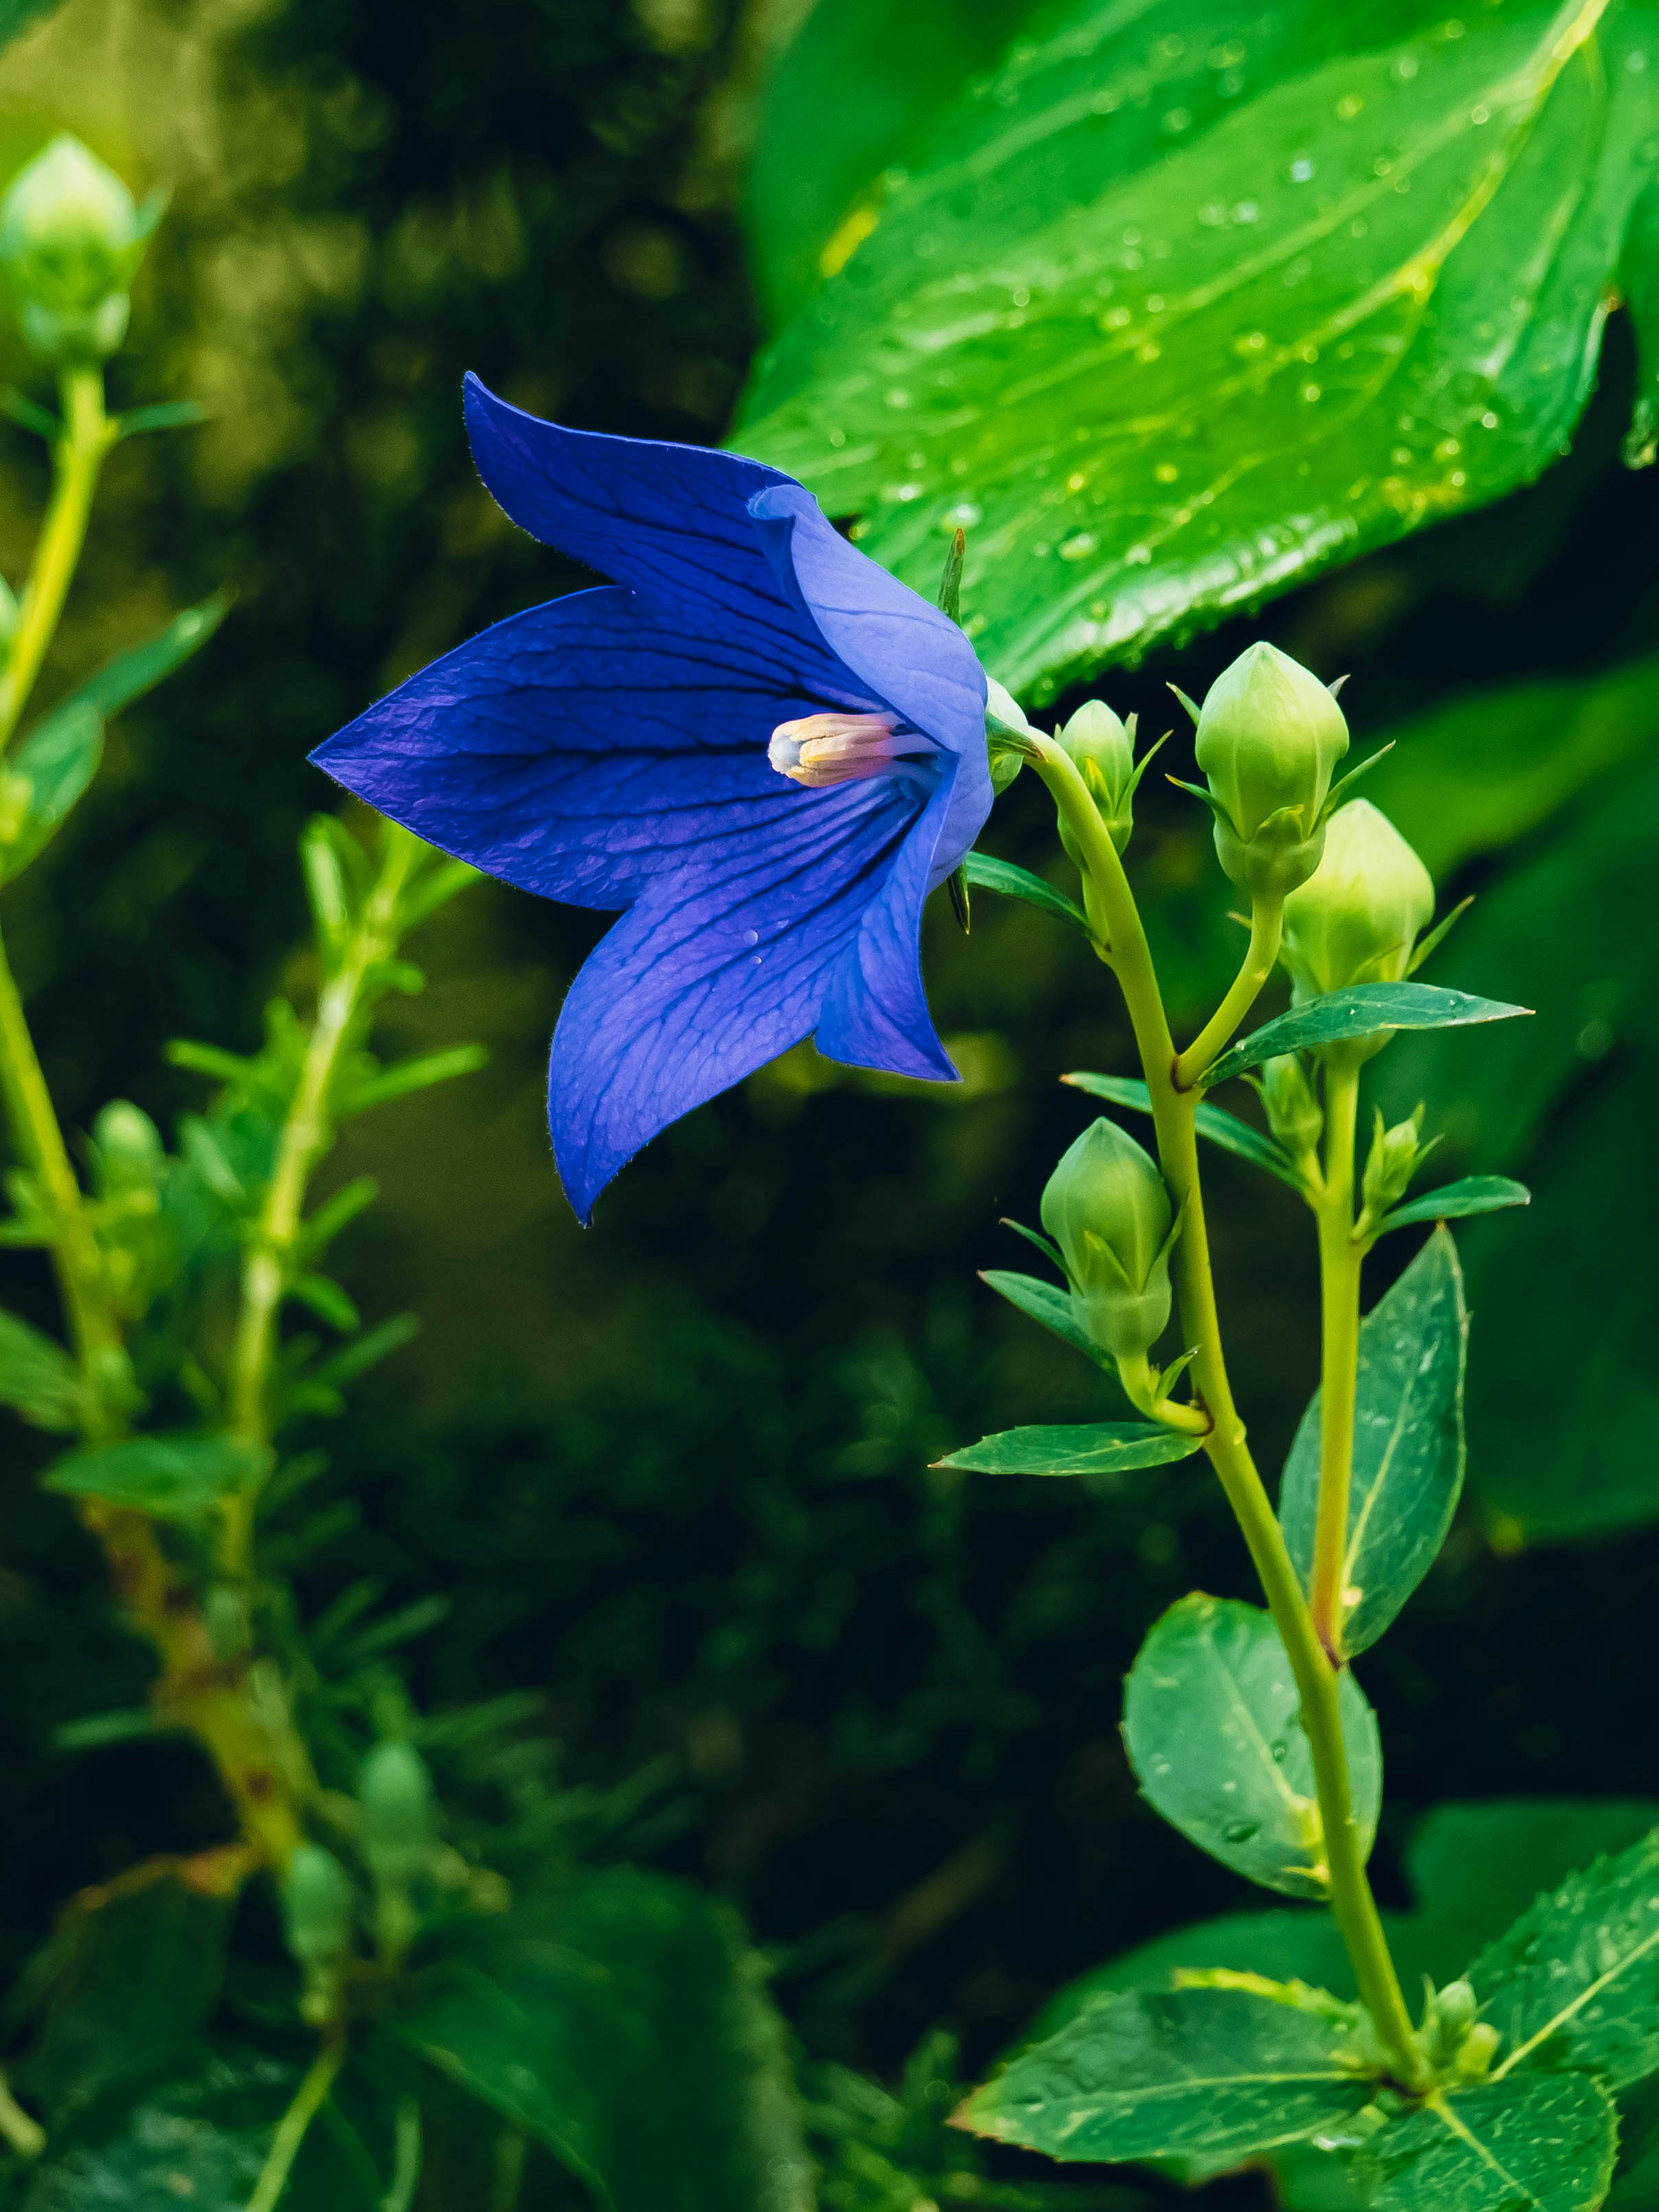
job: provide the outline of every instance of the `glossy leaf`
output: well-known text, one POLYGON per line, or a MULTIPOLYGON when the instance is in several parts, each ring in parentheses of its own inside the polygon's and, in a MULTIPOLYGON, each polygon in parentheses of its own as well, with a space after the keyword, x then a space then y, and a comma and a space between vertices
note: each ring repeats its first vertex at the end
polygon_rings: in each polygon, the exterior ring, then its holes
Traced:
MULTIPOLYGON (((1263 1169, 1299 1192, 1302 1185, 1292 1162, 1272 1138, 1232 1115, 1206 1102, 1197 1104, 1194 1118, 1197 1133, 1221 1148, 1263 1169)), ((1151 1114, 1151 1097, 1144 1080, 1073 1072, 1060 1078, 1064 1083, 1131 1109, 1151 1114)))
MULTIPOLYGON (((1437 1230, 1361 1325, 1352 1468, 1343 1579, 1342 1648, 1347 1656, 1364 1650, 1383 1633, 1431 1565, 1445 1540, 1461 1493, 1464 1468, 1462 1397, 1468 1322, 1455 1247, 1444 1228, 1437 1230)), ((1289 1550, 1305 1585, 1310 1583, 1320 1485, 1322 1394, 1316 1390, 1297 1429, 1285 1469, 1279 1510, 1289 1550)))
POLYGON ((726 1911, 698 1892, 660 1876, 615 1870, 587 1875, 541 1904, 526 1904, 493 1926, 483 1925, 422 1978, 400 2021, 401 2031, 428 2062, 544 2145, 615 2212, 809 2212, 811 2181, 777 2023, 726 1911))
POLYGON ((958 2122, 974 2131, 1061 2160, 1110 2161, 1173 2155, 1236 2160, 1340 2121, 1368 2102, 1374 2086, 1337 2059, 1353 2040, 1351 2021, 1261 1995, 1232 1990, 1184 1990, 1168 1994, 1130 1993, 1096 2004, 1054 2037, 1023 2052, 966 2103, 958 2122))
POLYGON ((1557 1890, 1542 1895, 1468 1971, 1486 2021, 1503 2035, 1492 2073, 1498 2078, 1524 2069, 1590 2069, 1618 2089, 1659 2070, 1659 1834, 1651 1834, 1620 1854, 1569 1876, 1557 1890))
POLYGON ((214 1508, 222 1499, 247 1487, 261 1472, 261 1456, 227 1436, 140 1436, 113 1444, 71 1454, 54 1462, 41 1478, 44 1487, 63 1494, 89 1497, 168 1518, 188 1518, 214 1508))
POLYGON ((975 851, 969 854, 963 865, 969 886, 1019 899, 1066 922, 1093 944, 1093 934, 1084 910, 1075 902, 1037 876, 1017 866, 975 851))
POLYGON ((33 1426, 63 1434, 76 1428, 81 1409, 81 1384, 74 1362, 58 1344, 15 1315, 0 1311, 0 1403, 9 1407, 33 1426))
POLYGON ((96 774, 102 756, 104 728, 101 718, 86 705, 74 704, 62 708, 37 727, 4 763, 12 775, 27 780, 30 789, 16 834, 0 853, 0 879, 11 880, 21 872, 54 836, 96 774))
POLYGON ((1272 1057, 1297 1050, 1368 1037, 1391 1030, 1440 1029, 1498 1021, 1528 1013, 1528 1008, 1429 985, 1408 981, 1364 983, 1310 999, 1259 1028, 1220 1056, 1203 1078, 1206 1085, 1216 1085, 1272 1057))
POLYGON ((1529 1204, 1531 1194, 1525 1185, 1506 1176, 1480 1176, 1463 1178, 1403 1204, 1385 1216, 1374 1232, 1378 1236, 1411 1224, 1468 1218, 1529 1204))
POLYGON ((1024 1314, 1036 1321, 1083 1355, 1116 1382, 1115 1367, 1109 1356, 1095 1345, 1075 1316, 1068 1291, 1009 1270, 981 1270, 981 1279, 1024 1314))
POLYGON ((1432 2097, 1376 2138, 1364 2163, 1377 2171, 1379 2184, 1368 2200, 1376 2212, 1590 2212, 1601 2203, 1611 2179, 1617 2140, 1616 2111, 1606 2089, 1585 2074, 1528 2075, 1432 2097))
MULTIPOLYGON (((1322 1841, 1310 1746, 1300 1725, 1300 1702, 1285 1653, 1270 1615, 1253 1606, 1197 1594, 1181 1600, 1154 1625, 1127 1680, 1123 1737, 1144 1794, 1162 1814, 1200 1847, 1247 1878, 1291 1896, 1322 1899, 1325 1893, 1322 1841)), ((1375 1717, 1350 1672, 1340 1684, 1341 1718, 1350 1765, 1355 1815, 1366 1853, 1374 1838, 1382 1792, 1382 1759, 1375 1717)))
POLYGON ((982 1473, 1054 1476, 1113 1474, 1172 1462, 1191 1456, 1200 1449, 1201 1440, 1148 1422, 1024 1426, 984 1437, 978 1444, 959 1449, 937 1462, 939 1466, 982 1473))
POLYGON ((963 605, 992 666, 1022 696, 1048 696, 1067 680, 1531 479, 1559 452, 1586 399, 1627 218, 1653 162, 1654 76, 1627 62, 1647 27, 1636 0, 1565 6, 1542 0, 1448 20, 1422 0, 1296 0, 1268 15, 1238 5, 1195 24, 1182 0, 1157 0, 1121 13, 1071 0, 913 148, 860 245, 760 364, 734 444, 806 479, 832 514, 862 516, 865 548, 921 591, 931 591, 945 532, 969 528, 963 605))

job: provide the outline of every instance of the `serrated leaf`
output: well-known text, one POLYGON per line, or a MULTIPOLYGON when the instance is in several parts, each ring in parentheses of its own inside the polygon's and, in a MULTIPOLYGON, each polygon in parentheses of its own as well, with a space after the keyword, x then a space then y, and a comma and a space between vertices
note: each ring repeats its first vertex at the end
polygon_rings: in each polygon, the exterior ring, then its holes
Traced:
POLYGON ((1374 2140, 1363 2162, 1380 2177, 1370 2202, 1375 2212, 1595 2212, 1610 2182, 1618 2139, 1616 2112, 1606 2089, 1583 2074, 1522 2075, 1453 2093, 1436 2093, 1374 2140))
POLYGON ((1342 2120, 1370 2101, 1374 2084, 1338 2063, 1338 2054, 1352 2043, 1352 2026, 1324 2014, 1246 1991, 1188 1990, 1169 1994, 1131 1993, 1097 2003, 1052 2039, 1027 2050, 969 2100, 957 2120, 973 2131, 1062 2160, 1113 2161, 1163 2156, 1238 2160, 1342 2120))
POLYGON ((1018 866, 975 851, 967 855, 963 865, 969 886, 1021 900, 1062 921, 1093 944, 1093 933, 1085 912, 1074 901, 1036 875, 1018 866))
MULTIPOLYGON (((1150 1632, 1126 1683, 1123 1737, 1143 1792, 1159 1812, 1200 1847, 1250 1880, 1292 1896, 1322 1899, 1327 1890, 1310 1747, 1300 1723, 1300 1702, 1286 1655, 1269 1613, 1247 1604, 1194 1594, 1169 1608, 1150 1632)), ((1340 1677, 1340 1700, 1356 1822, 1365 1854, 1374 1838, 1382 1793, 1382 1759, 1375 1717, 1350 1672, 1340 1677)))
POLYGON ((0 1404, 8 1405, 32 1425, 52 1432, 71 1433, 78 1425, 82 1405, 80 1378, 74 1362, 60 1346, 18 1316, 0 1310, 0 1404))
POLYGON ((1655 1832, 1620 1854, 1569 1876, 1556 1891, 1540 1897, 1503 1937, 1483 1952, 1468 1972, 1486 2021, 1503 2036, 1492 2071, 1496 2080, 1523 2069, 1592 2069, 1617 2089, 1638 2081, 1659 2069, 1659 1834, 1655 1832))
POLYGON ((1466 1218, 1530 1204, 1531 1194, 1524 1184, 1502 1176, 1479 1176, 1463 1178, 1398 1206, 1383 1218, 1374 1233, 1378 1236, 1414 1224, 1466 1218))
POLYGON ((40 1477, 44 1488, 62 1494, 92 1497, 166 1518, 187 1518, 209 1510, 226 1498, 246 1490, 264 1470, 264 1455, 224 1435, 141 1436, 59 1458, 40 1477))
MULTIPOLYGON (((1462 1396, 1468 1322, 1455 1247, 1443 1227, 1432 1236, 1360 1328, 1352 1472, 1343 1576, 1342 1650, 1348 1656, 1366 1650, 1386 1631, 1437 1556, 1455 1511, 1464 1474, 1462 1396)), ((1322 1395, 1316 1390, 1296 1434, 1285 1469, 1279 1510, 1288 1547, 1305 1586, 1310 1583, 1319 1497, 1322 1395)))
MULTIPOLYGON (((1303 1186, 1292 1162, 1272 1138, 1223 1109, 1205 1102, 1195 1106, 1194 1125, 1198 1133, 1219 1147, 1263 1169, 1299 1192, 1303 1186)), ((1065 1084, 1146 1115, 1152 1111, 1150 1093, 1144 1080, 1073 1072, 1060 1078, 1065 1084)))
POLYGON ((1066 681, 1445 515, 1488 501, 1538 475, 1564 445, 1586 400, 1627 219, 1654 163, 1654 79, 1635 65, 1647 21, 1635 0, 1544 0, 1479 12, 1446 37, 1438 5, 1296 0, 1268 15, 1238 5, 1194 24, 1182 0, 1115 11, 1071 0, 904 154, 891 191, 868 208, 866 236, 760 363, 733 444, 806 480, 832 514, 862 516, 865 548, 922 592, 931 588, 943 532, 971 518, 964 599, 1005 681, 1050 696, 1066 681), (1248 58, 1235 70, 1207 59, 1232 44, 1248 58))
POLYGON ((87 705, 70 703, 41 723, 8 759, 9 772, 27 780, 31 789, 16 835, 0 854, 0 879, 11 880, 22 872, 54 836, 95 775, 102 756, 104 731, 103 720, 87 705))
POLYGON ((1206 1086, 1216 1085, 1273 1056, 1398 1030, 1427 1030, 1492 1022, 1528 1014, 1531 1009, 1410 981, 1365 983, 1312 998, 1267 1024, 1235 1045, 1212 1065, 1203 1079, 1206 1086))
POLYGON ((935 1463, 942 1467, 991 1474, 1058 1476, 1113 1474, 1176 1462, 1194 1455, 1201 1447, 1201 1438, 1176 1433, 1158 1425, 1141 1422, 1026 1426, 983 1437, 978 1444, 961 1449, 935 1463))

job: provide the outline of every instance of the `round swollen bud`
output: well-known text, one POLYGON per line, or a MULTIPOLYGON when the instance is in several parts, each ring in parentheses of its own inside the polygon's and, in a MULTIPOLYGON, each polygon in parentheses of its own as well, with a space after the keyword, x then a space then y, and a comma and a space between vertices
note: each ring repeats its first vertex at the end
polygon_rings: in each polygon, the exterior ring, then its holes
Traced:
POLYGON ((166 1172, 166 1152, 159 1132, 150 1118, 130 1101, 116 1100, 103 1108, 95 1120, 93 1133, 100 1170, 100 1191, 105 1194, 154 1194, 166 1172))
POLYGON ((1120 1361, 1140 1361, 1167 1325, 1172 1304, 1168 1259, 1172 1240, 1169 1191, 1153 1159, 1118 1127, 1102 1117, 1070 1146, 1049 1179, 1042 1200, 1042 1224, 1060 1249, 1072 1290, 1073 1310, 1093 1342, 1120 1361))
POLYGON ((1404 838, 1373 805, 1357 798, 1334 813, 1326 831, 1323 856, 1311 878, 1286 898, 1284 905, 1282 956, 1297 1000, 1364 982, 1400 981, 1407 975, 1418 934, 1432 917, 1436 890, 1426 867, 1404 838))
POLYGON ((1250 647, 1212 685, 1197 720, 1197 763, 1207 780, 1214 813, 1217 854, 1229 878, 1254 896, 1279 897, 1306 881, 1320 862, 1322 817, 1335 765, 1348 748, 1346 720, 1328 688, 1290 657, 1265 641, 1250 647))
MULTIPOLYGON (((1133 831, 1133 798, 1137 780, 1134 765, 1134 716, 1126 725, 1103 701, 1087 701, 1057 733, 1057 741, 1074 763, 1099 811, 1115 848, 1121 855, 1133 831)), ((1071 843, 1062 820, 1062 842, 1071 843)))
POLYGON ((58 361, 103 360, 119 348, 126 331, 131 281, 161 210, 157 201, 139 209, 124 181, 71 135, 60 134, 15 178, 0 204, 0 258, 16 295, 25 336, 33 350, 58 361))
POLYGON ((1363 1196, 1365 1213, 1374 1221, 1388 1212, 1404 1195, 1424 1152, 1419 1139, 1425 1107, 1419 1103, 1411 1118, 1385 1128, 1380 1110, 1376 1113, 1375 1130, 1363 1177, 1363 1196))
POLYGON ((379 1883, 404 1887, 429 1871, 434 1840, 434 1797, 429 1772, 419 1753, 407 1742, 394 1741, 381 1743, 366 1758, 358 1778, 359 1840, 363 1857, 379 1883))
POLYGON ((291 1954, 304 1968, 313 1969, 341 1957, 351 1948, 353 1896, 349 1879, 339 1861, 323 1846, 305 1843, 293 1852, 282 1877, 281 1893, 285 1936, 291 1954))
POLYGON ((994 796, 1000 796, 1017 777, 1024 761, 1022 741, 1041 735, 1029 721, 1013 696, 994 678, 987 678, 986 726, 989 765, 994 796))
POLYGON ((1262 1067, 1259 1085, 1271 1134, 1292 1160, 1300 1160, 1316 1150, 1323 1132, 1323 1112, 1299 1056, 1294 1053, 1270 1058, 1262 1067))

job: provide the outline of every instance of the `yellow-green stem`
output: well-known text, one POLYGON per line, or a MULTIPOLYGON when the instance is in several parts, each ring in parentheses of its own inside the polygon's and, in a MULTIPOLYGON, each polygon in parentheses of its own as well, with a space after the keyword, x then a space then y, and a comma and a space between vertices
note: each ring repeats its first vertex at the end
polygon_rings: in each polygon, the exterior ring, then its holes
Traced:
POLYGON ((1194 1095, 1176 1086, 1176 1052, 1140 918, 1119 858, 1073 764, 1053 740, 1038 738, 1028 750, 1070 828, 1088 874, 1091 919, 1097 913, 1124 996, 1147 1081, 1162 1170, 1184 1218, 1173 1261, 1186 1342, 1198 1348, 1191 1372, 1213 1425, 1204 1445, 1245 1539, 1297 1685, 1322 1819, 1333 1911, 1364 2002, 1396 2080, 1414 2086, 1422 2074, 1411 2022, 1371 1892, 1352 1801, 1339 1706, 1340 1673, 1321 1643, 1278 1521, 1247 1446, 1245 1427, 1233 1401, 1224 1362, 1208 1248, 1196 1145, 1194 1095))
POLYGON ((264 2165, 244 2212, 274 2212, 285 2192, 290 2172, 310 2125, 328 2099, 346 2054, 346 2041, 343 2030, 331 2029, 277 2127, 264 2165))
MULTIPOLYGON (((293 1272, 309 1176, 331 1139, 330 1109, 332 1088, 354 1027, 368 970, 396 950, 399 899, 422 845, 408 832, 387 824, 380 872, 337 966, 325 981, 294 1097, 281 1133, 271 1180, 243 1264, 240 1306, 229 1369, 229 1433, 256 1454, 266 1452, 272 1439, 270 1382, 281 1305, 293 1272)), ((221 1533, 220 1570, 234 1579, 251 1573, 256 1497, 251 1491, 228 1502, 221 1533)))
POLYGON ((56 629, 80 556, 102 462, 118 434, 105 410, 102 369, 88 367, 65 370, 60 380, 62 420, 55 451, 53 490, 20 606, 19 620, 0 680, 0 749, 3 749, 15 731, 56 629))
POLYGON ((1194 1042, 1178 1055, 1174 1069, 1177 1089, 1189 1090, 1225 1048, 1272 974, 1280 945, 1283 899, 1266 898, 1253 902, 1249 943, 1241 969, 1218 1009, 1194 1042))
POLYGON ((1345 1055, 1333 1054, 1326 1068, 1326 1151, 1322 1188, 1316 1200, 1322 1283, 1322 1421, 1321 1468, 1310 1595, 1315 1629, 1333 1660, 1340 1662, 1356 1407, 1362 1248, 1353 1242, 1355 1148, 1358 1067, 1345 1055))
POLYGON ((16 2103, 3 2070, 0 2070, 0 2136, 17 2155, 28 2159, 37 2158, 46 2147, 47 2139, 45 2130, 16 2103))

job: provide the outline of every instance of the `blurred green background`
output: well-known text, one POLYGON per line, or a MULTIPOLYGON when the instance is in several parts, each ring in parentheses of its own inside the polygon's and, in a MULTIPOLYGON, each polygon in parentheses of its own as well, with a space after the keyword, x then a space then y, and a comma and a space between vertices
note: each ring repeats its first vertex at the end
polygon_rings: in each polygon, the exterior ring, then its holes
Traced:
MULTIPOLYGON (((1127 1039, 1102 971, 1037 914, 980 896, 969 939, 934 913, 926 951, 934 1012, 968 1078, 954 1092, 855 1076, 801 1050, 665 1134, 577 1229, 552 1175, 541 1095, 552 1019, 600 921, 483 884, 432 926, 428 994, 398 1014, 404 1048, 483 1037, 492 1066, 354 1129, 329 1173, 376 1172, 386 1199, 339 1257, 366 1316, 412 1309, 425 1327, 323 1438, 333 1461, 293 1540, 308 1608, 371 1577, 393 1605, 441 1590, 449 1603, 407 1655, 422 1704, 532 1691, 526 1741, 555 1741, 568 1779, 609 1786, 657 1761, 641 1849, 733 1897, 781 1961, 780 1993, 814 2051, 890 2070, 932 2024, 957 2027, 980 2065, 1058 1983, 1126 1945, 1240 1899, 1239 1887, 1139 1805, 1117 1737, 1121 1679, 1152 1614, 1190 1587, 1248 1595, 1247 1563, 1203 1473, 1161 1469, 1111 1492, 930 1474, 939 1450, 995 1425, 1087 1414, 1091 1375, 979 1285, 1087 1111, 1060 1073, 1127 1066, 1127 1039)), ((477 0, 466 9, 336 0, 73 0, 0 58, 0 172, 65 127, 173 208, 140 284, 117 398, 200 397, 205 427, 121 447, 48 682, 56 684, 228 579, 238 605, 210 651, 115 727, 105 777, 12 906, 13 949, 66 1121, 129 1095, 165 1123, 200 1095, 160 1054, 180 1033, 246 1048, 303 932, 295 834, 333 795, 305 753, 394 681, 492 620, 579 583, 579 573, 505 524, 470 469, 458 398, 468 368, 517 403, 586 428, 715 443, 722 440, 764 324, 805 283, 803 234, 830 242, 927 89, 832 0, 477 0), (830 115, 847 166, 796 207, 799 94, 837 55, 869 94, 830 115)), ((1538 1206, 1471 1231, 1473 1499, 1425 1589, 1364 1668, 1389 1759, 1380 1893, 1400 1899, 1399 1838, 1413 1814, 1447 1796, 1650 1794, 1659 1753, 1645 1683, 1659 1514, 1658 1183, 1650 1165, 1659 835, 1659 483, 1620 466, 1635 354, 1620 317, 1572 453, 1503 504, 1408 539, 1093 687, 1155 732, 1256 634, 1336 675, 1358 737, 1410 733, 1375 786, 1455 895, 1481 895, 1433 976, 1539 1006, 1524 1039, 1395 1046, 1380 1073, 1391 1103, 1425 1094, 1455 1163, 1528 1176, 1538 1206)), ((170 1741, 61 1752, 58 1728, 142 1696, 143 1659, 116 1626, 94 1559, 12 1438, 0 1595, 7 1964, 27 1952, 72 1887, 225 1828, 206 1768, 170 1741)), ((1266 1467, 1276 1466, 1315 1376, 1312 1231, 1290 1194, 1218 1158, 1211 1203, 1236 1381, 1266 1467)), ((1149 791, 1133 855, 1177 1003, 1194 1008, 1228 969, 1227 902, 1198 809, 1164 786, 1149 791)), ((951 84, 988 64, 1015 15, 987 3, 889 26, 951 84)), ((45 480, 35 441, 0 431, 0 570, 19 574, 45 480)), ((992 848, 1047 868, 1053 829, 1027 777, 998 812, 992 848)), ((9 1257, 5 1301, 47 1315, 45 1277, 9 1257)), ((7 326, 0 382, 32 379, 7 326)), ((1373 1298, 1410 1248, 1374 1260, 1373 1298)))

